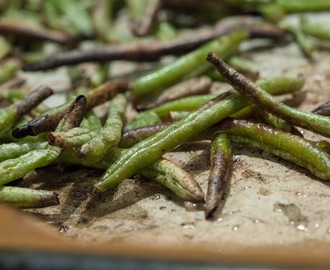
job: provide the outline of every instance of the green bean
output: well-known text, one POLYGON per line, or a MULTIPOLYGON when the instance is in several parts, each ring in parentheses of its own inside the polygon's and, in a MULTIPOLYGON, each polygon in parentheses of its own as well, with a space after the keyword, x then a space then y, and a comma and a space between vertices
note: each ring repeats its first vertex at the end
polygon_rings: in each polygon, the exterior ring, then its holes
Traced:
POLYGON ((1 36, 0 37, 0 60, 1 60, 9 54, 12 49, 12 47, 10 43, 9 43, 5 37, 1 36))
POLYGON ((285 120, 293 125, 308 129, 325 136, 330 136, 330 118, 325 116, 318 115, 313 113, 301 111, 301 110, 290 107, 278 101, 259 87, 240 74, 224 62, 213 53, 209 53, 208 60, 217 67, 218 70, 234 88, 236 90, 256 104, 265 110, 285 120))
POLYGON ((276 3, 269 3, 265 4, 261 4, 257 6, 257 9, 261 12, 263 16, 266 20, 271 22, 276 23, 284 19, 285 15, 285 11, 281 6, 276 3))
MULTIPOLYGON (((21 138, 29 135, 33 136, 46 131, 53 131, 66 113, 70 110, 71 104, 68 103, 52 109, 47 112, 39 117, 32 120, 27 124, 17 128, 12 131, 14 138, 21 138)), ((119 93, 125 92, 129 88, 129 84, 127 81, 117 80, 107 82, 99 86, 91 91, 86 95, 87 99, 87 110, 91 110, 92 108, 105 102, 109 100, 119 93)))
POLYGON ((256 68, 256 64, 245 58, 240 56, 233 56, 228 59, 228 63, 231 65, 240 72, 249 78, 254 80, 258 78, 259 74, 258 70, 256 68))
POLYGON ((157 19, 157 15, 162 6, 163 2, 163 0, 154 0, 152 1, 148 1, 148 3, 144 12, 144 16, 138 21, 136 21, 133 25, 132 30, 135 35, 140 36, 144 36, 149 35, 157 19))
POLYGON ((53 93, 52 89, 44 86, 41 86, 30 93, 26 98, 15 103, 1 110, 0 111, 0 136, 10 129, 19 119, 21 117, 27 112, 37 105, 43 100, 48 97, 53 93))
MULTIPOLYGON (((8 183, 25 175, 29 172, 37 168, 46 166, 53 162, 60 154, 62 150, 58 147, 48 145, 44 148, 40 147, 40 149, 34 150, 15 158, 5 160, 0 163, 0 186, 8 183)), ((57 131, 65 131, 70 128, 75 124, 79 124, 77 117, 82 117, 82 114, 80 112, 86 104, 86 100, 83 96, 79 96, 73 103, 71 110, 65 115, 61 121, 58 126, 57 131)))
POLYGON ((330 157, 325 153, 308 141, 302 138, 270 127, 259 123, 255 123, 244 120, 225 120, 220 125, 220 131, 229 135, 231 140, 235 142, 242 143, 257 147, 276 155, 308 170, 313 174, 323 180, 330 180, 330 157))
POLYGON ((88 13, 84 5, 78 1, 53 0, 49 0, 46 2, 50 2, 48 7, 51 12, 52 24, 55 20, 55 24, 54 27, 58 27, 62 30, 73 30, 75 34, 81 34, 89 36, 92 34, 92 23, 91 18, 88 13), (62 17, 62 20, 56 20, 56 16, 62 17), (70 26, 64 26, 66 22, 70 26))
POLYGON ((205 95, 196 95, 178 99, 173 101, 168 102, 148 110, 146 110, 138 114, 137 117, 140 119, 145 116, 142 115, 149 115, 150 113, 154 113, 158 115, 158 117, 162 118, 167 117, 169 112, 172 111, 189 111, 193 110, 197 108, 206 102, 210 100, 215 97, 216 97, 216 94, 207 94, 205 95))
POLYGON ((123 148, 127 148, 131 147, 137 143, 148 137, 149 137, 154 134, 168 126, 168 124, 158 124, 160 125, 146 126, 139 128, 130 130, 123 133, 120 141, 118 146, 123 148))
MULTIPOLYGON (((95 185, 98 190, 103 191, 116 185, 124 179, 131 176, 138 171, 149 164, 153 163, 165 153, 194 137, 199 133, 204 130, 223 119, 249 105, 247 100, 237 93, 233 93, 223 98, 221 95, 203 105, 197 110, 193 112, 181 120, 172 124, 163 130, 144 140, 138 143, 129 149, 122 155, 118 159, 114 164, 112 164, 95 185)), ((272 94, 279 90, 276 86, 274 89, 270 88, 266 89, 272 94)), ((282 93, 283 89, 278 92, 282 93)))
POLYGON ((174 122, 180 120, 188 115, 191 111, 170 111, 169 114, 169 118, 171 122, 174 122))
POLYGON ((89 160, 93 160, 97 161, 101 159, 108 150, 117 146, 120 140, 122 134, 123 124, 126 109, 127 105, 127 100, 124 94, 119 94, 111 100, 109 104, 108 116, 104 126, 99 135, 81 146, 78 151, 80 156, 89 160))
POLYGON ((158 115, 158 114, 153 111, 144 111, 146 112, 139 113, 134 117, 133 121, 129 123, 125 126, 124 130, 127 131, 138 128, 146 126, 149 126, 159 124, 163 121, 161 119, 158 115))
POLYGON ((153 180, 170 189, 181 198, 185 200, 191 201, 202 202, 204 201, 204 193, 200 187, 190 174, 178 167, 172 162, 166 159, 161 159, 152 164, 152 165, 142 169, 140 172, 143 175, 153 180))
POLYGON ((89 111, 84 118, 79 127, 80 128, 85 128, 90 130, 91 131, 98 132, 101 130, 102 126, 101 122, 99 117, 95 115, 93 111, 89 111))
POLYGON ((303 17, 300 21, 300 25, 301 27, 303 32, 307 35, 309 35, 315 38, 323 40, 330 41, 330 32, 329 27, 325 24, 317 23, 313 23, 308 20, 304 18, 303 17))
POLYGON ((179 58, 171 64, 165 66, 134 81, 133 86, 133 97, 136 99, 151 93, 155 94, 160 92, 172 85, 178 82, 181 78, 195 70, 198 66, 202 73, 210 67, 203 62, 206 53, 212 49, 216 51, 225 58, 229 57, 232 53, 236 51, 241 43, 248 37, 248 33, 244 31, 237 31, 207 43, 199 48, 179 58))
POLYGON ((281 27, 288 30, 289 31, 293 34, 301 50, 304 54, 306 56, 310 58, 314 57, 313 56, 313 54, 316 50, 316 47, 309 38, 310 37, 306 36, 304 32, 299 28, 289 24, 285 23, 280 23, 281 27))
POLYGON ((126 0, 125 2, 131 16, 136 20, 142 19, 144 15, 144 12, 148 4, 148 0, 143 0, 139 1, 133 0, 126 0))
POLYGON ((64 116, 58 125, 55 131, 67 131, 71 129, 80 125, 81 121, 82 121, 87 109, 87 100, 85 96, 81 95, 78 95, 72 103, 70 110, 64 116))
MULTIPOLYGON (((137 115, 129 125, 129 129, 127 128, 124 130, 134 129, 130 127, 134 125, 134 128, 145 126, 158 124, 160 122, 157 118, 157 121, 152 121, 152 113, 156 113, 159 117, 164 118, 168 116, 171 111, 191 111, 196 109, 203 104, 216 96, 215 94, 204 95, 192 96, 172 101, 142 112, 137 115), (145 119, 143 123, 139 124, 135 124, 135 121, 143 121, 140 119, 145 119)), ((304 81, 302 78, 284 77, 280 77, 278 78, 258 80, 256 84, 268 92, 272 88, 272 92, 276 87, 276 92, 280 94, 284 94, 289 93, 295 91, 299 89, 303 86, 304 81)), ((227 95, 225 92, 223 96, 227 95)))
POLYGON ((329 11, 330 9, 330 2, 327 0, 312 0, 314 1, 306 0, 276 0, 276 3, 282 7, 285 11, 290 12, 302 12, 323 11, 329 11))
POLYGON ((19 90, 15 90, 11 89, 9 90, 1 91, 0 94, 0 102, 3 99, 8 101, 10 102, 14 102, 18 100, 21 100, 26 97, 25 93, 19 90))
POLYGON ((261 79, 256 82, 257 87, 258 86, 267 92, 276 92, 276 95, 288 94, 301 89, 303 87, 304 83, 304 78, 302 77, 297 77, 299 78, 293 77, 279 77, 277 78, 261 79))
POLYGON ((76 148, 81 146, 91 140, 95 138, 99 135, 99 132, 91 131, 90 129, 77 127, 78 128, 73 128, 67 131, 53 132, 49 132, 47 135, 47 140, 50 145, 59 147, 64 149, 69 148, 76 148))
POLYGON ((225 3, 229 5, 234 6, 248 5, 257 6, 261 4, 270 4, 274 1, 272 0, 225 0, 225 3))
POLYGON ((208 188, 206 200, 205 213, 205 217, 208 218, 212 217, 220 202, 223 197, 225 189, 230 179, 232 169, 233 161, 231 147, 229 140, 226 134, 218 134, 213 140, 211 145, 210 162, 211 163, 210 172, 208 180, 208 188))
POLYGON ((145 104, 139 104, 135 107, 139 110, 143 110, 152 108, 170 101, 178 100, 177 99, 189 96, 205 94, 209 91, 212 85, 212 80, 206 76, 202 76, 197 78, 191 78, 183 81, 167 89, 154 100, 152 102, 145 104))
POLYGON ((11 59, 10 59, 1 64, 0 83, 0 84, 5 82, 11 79, 15 76, 17 72, 20 68, 20 65, 18 61, 11 59))
POLYGON ((28 188, 14 187, 4 186, 6 187, 0 187, 0 203, 8 203, 8 204, 23 208, 30 208, 45 207, 49 206, 58 205, 59 203, 58 195, 52 191, 40 190, 36 190, 28 188))
POLYGON ((15 143, 14 142, 12 143, 1 144, 0 147, 0 162, 5 161, 5 160, 15 158, 23 154, 25 154, 33 150, 43 148, 48 144, 45 142, 24 142, 20 143, 20 142, 15 143))
POLYGON ((156 35, 157 39, 164 41, 168 40, 172 40, 176 38, 178 34, 178 32, 174 25, 167 21, 163 21, 158 23, 157 28, 155 32, 155 37, 156 35))
POLYGON ((0 186, 8 183, 23 176, 29 172, 39 167, 43 167, 49 164, 56 159, 59 154, 59 152, 52 148, 53 149, 43 149, 33 150, 16 158, 6 160, 0 163, 0 186))
POLYGON ((269 113, 263 110, 259 109, 255 106, 254 105, 255 112, 256 110, 259 117, 267 124, 275 128, 283 131, 292 133, 293 131, 296 132, 294 129, 294 127, 284 120, 269 113))
POLYGON ((93 22, 93 27, 94 31, 98 37, 104 41, 108 42, 111 41, 111 35, 112 21, 111 23, 112 16, 112 12, 113 6, 115 2, 114 0, 98 0, 93 2, 93 8, 92 16, 93 22))

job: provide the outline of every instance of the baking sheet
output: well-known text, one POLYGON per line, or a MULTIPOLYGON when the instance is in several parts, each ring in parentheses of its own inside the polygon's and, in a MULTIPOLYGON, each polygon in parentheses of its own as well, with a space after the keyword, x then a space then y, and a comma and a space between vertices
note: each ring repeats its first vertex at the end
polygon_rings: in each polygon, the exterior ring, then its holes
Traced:
MULTIPOLYGON (((168 251, 184 248, 182 256, 186 258, 193 257, 199 249, 204 258, 235 258, 242 252, 257 260, 252 254, 265 254, 265 259, 270 260, 269 252, 288 263, 291 260, 301 264, 305 260, 316 263, 330 264, 327 254, 330 246, 330 184, 314 177, 306 170, 259 150, 239 146, 235 146, 234 151, 235 162, 230 191, 223 207, 222 213, 213 221, 205 220, 202 206, 193 206, 185 207, 184 202, 169 191, 152 182, 137 178, 125 180, 116 188, 104 193, 93 193, 92 183, 101 175, 100 171, 76 167, 60 168, 57 165, 38 170, 38 178, 33 185, 45 189, 55 190, 59 192, 61 205, 42 209, 25 210, 25 213, 47 224, 53 239, 47 247, 52 249, 58 242, 58 248, 66 250, 67 242, 70 250, 78 250, 82 247, 91 250, 90 244, 96 245, 95 251, 104 252, 104 247, 115 246, 131 246, 133 255, 136 247, 145 250, 145 255, 150 255, 150 248, 161 256, 161 251, 177 256, 168 251), (285 251, 290 253, 285 260, 285 251), (292 254, 292 250, 301 254, 292 254)), ((307 61, 295 43, 286 43, 270 48, 266 44, 254 49, 244 48, 247 56, 257 63, 261 77, 292 76, 303 75, 306 80, 302 93, 285 97, 298 104, 305 97, 299 107, 305 110, 311 110, 330 99, 330 51, 324 50, 317 53, 314 62, 307 61)), ((166 156, 193 174, 205 192, 209 165, 209 142, 185 144, 166 156)), ((15 247, 6 235, 11 229, 22 225, 14 223, 8 223, 0 230, 2 246, 15 247)), ((52 80, 49 85, 59 90, 66 85, 59 85, 58 80, 52 80)), ((58 76, 59 70, 47 73, 47 76, 58 76)), ((13 237, 20 246, 26 240, 13 237)), ((304 132, 307 138, 317 138, 312 133, 304 132)), ((40 249, 39 238, 35 245, 40 249)), ((48 235, 46 230, 43 236, 48 235)), ((27 237, 30 232, 26 230, 27 237)), ((25 216, 18 219, 24 220, 25 216)), ((113 63, 119 65, 124 63, 113 63)))

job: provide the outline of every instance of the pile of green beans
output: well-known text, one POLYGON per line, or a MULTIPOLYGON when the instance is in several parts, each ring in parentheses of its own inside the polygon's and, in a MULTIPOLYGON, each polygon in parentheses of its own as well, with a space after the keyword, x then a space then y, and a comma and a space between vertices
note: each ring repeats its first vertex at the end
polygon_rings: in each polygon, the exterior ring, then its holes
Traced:
POLYGON ((167 188, 184 200, 205 203, 205 218, 212 218, 222 201, 232 173, 232 142, 260 148, 304 168, 321 180, 330 180, 330 168, 329 145, 324 141, 310 142, 302 137, 296 126, 330 138, 330 125, 328 106, 324 105, 313 112, 305 112, 281 103, 273 96, 292 93, 303 88, 304 78, 286 77, 269 79, 259 78, 261 71, 242 51, 242 44, 253 38, 265 38, 274 44, 277 40, 296 42, 307 61, 314 61, 319 45, 330 40, 330 29, 301 15, 296 26, 286 19, 286 14, 314 11, 330 11, 329 0, 260 0, 190 1, 193 5, 187 6, 186 1, 146 0, 140 1, 128 0, 80 1, 48 0, 42 5, 36 0, 3 1, 0 6, 0 201, 20 207, 44 207, 60 204, 61 195, 53 191, 27 188, 24 178, 31 173, 52 164, 72 164, 104 170, 103 175, 94 182, 94 190, 102 192, 114 187, 124 180, 138 174, 154 181, 167 188), (210 170, 206 194, 191 174, 163 156, 189 140, 210 140, 210 170), (41 102, 54 93, 48 86, 41 86, 32 91, 25 89, 19 74, 24 71, 50 70, 64 65, 72 84, 65 103, 56 107, 48 108, 41 102), (141 75, 134 74, 128 78, 110 78, 111 62, 118 60, 137 62, 148 62, 152 68, 141 75), (234 88, 222 93, 211 90, 216 81, 227 82, 234 88), (248 17, 251 12, 260 16, 259 20, 239 18, 232 24, 225 22, 228 16, 244 15, 248 17), (117 26, 123 13, 134 26, 125 31, 117 26), (88 68, 77 64, 92 62, 94 73, 86 76, 88 68), (195 16, 202 18, 205 29, 197 31, 195 16), (102 114, 93 108, 100 105, 107 107, 102 114), (159 60, 168 55, 172 56, 167 64, 159 60), (182 21, 182 9, 191 12, 192 16, 186 14, 182 21), (162 12, 167 16, 158 16, 162 12))

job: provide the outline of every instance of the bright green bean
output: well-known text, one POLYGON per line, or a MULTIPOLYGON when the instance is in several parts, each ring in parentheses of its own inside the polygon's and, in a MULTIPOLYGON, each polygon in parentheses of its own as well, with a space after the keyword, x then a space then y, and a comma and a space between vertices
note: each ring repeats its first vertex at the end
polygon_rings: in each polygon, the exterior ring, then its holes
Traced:
POLYGON ((189 53, 179 58, 171 64, 165 66, 134 81, 133 86, 133 94, 134 98, 138 98, 147 94, 158 93, 163 90, 178 82, 181 78, 199 68, 203 74, 209 67, 204 61, 206 53, 212 50, 216 51, 225 58, 229 57, 234 52, 238 49, 239 45, 248 37, 248 33, 243 31, 237 31, 212 41, 189 53))

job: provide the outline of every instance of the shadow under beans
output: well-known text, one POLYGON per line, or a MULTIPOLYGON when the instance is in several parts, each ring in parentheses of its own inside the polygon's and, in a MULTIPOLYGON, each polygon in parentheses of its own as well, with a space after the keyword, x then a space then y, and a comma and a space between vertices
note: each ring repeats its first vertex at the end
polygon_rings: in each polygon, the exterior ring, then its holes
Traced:
POLYGON ((151 185, 149 181, 143 180, 130 179, 126 179, 117 186, 105 192, 100 193, 95 191, 93 192, 86 205, 85 210, 81 213, 81 217, 102 217, 132 205, 144 199, 152 196, 161 191, 160 187, 155 185, 151 185))
POLYGON ((323 183, 324 181, 321 180, 321 179, 314 175, 306 169, 293 163, 275 155, 258 148, 255 148, 235 143, 234 145, 233 143, 233 154, 236 155, 244 155, 255 158, 259 158, 264 160, 268 160, 279 164, 285 167, 289 170, 292 170, 299 173, 307 175, 308 177, 312 179, 323 183))

